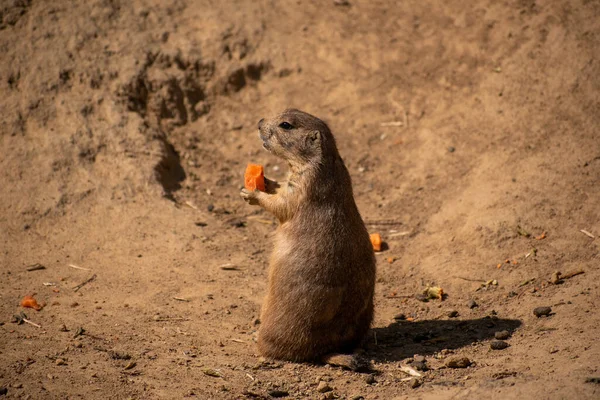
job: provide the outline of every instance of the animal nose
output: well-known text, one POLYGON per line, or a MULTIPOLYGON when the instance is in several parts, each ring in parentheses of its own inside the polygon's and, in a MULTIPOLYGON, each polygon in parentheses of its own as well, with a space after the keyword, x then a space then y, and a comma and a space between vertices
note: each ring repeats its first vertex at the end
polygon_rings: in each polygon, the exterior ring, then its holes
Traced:
POLYGON ((258 123, 258 129, 261 129, 264 122, 264 118, 262 119, 260 119, 258 123))

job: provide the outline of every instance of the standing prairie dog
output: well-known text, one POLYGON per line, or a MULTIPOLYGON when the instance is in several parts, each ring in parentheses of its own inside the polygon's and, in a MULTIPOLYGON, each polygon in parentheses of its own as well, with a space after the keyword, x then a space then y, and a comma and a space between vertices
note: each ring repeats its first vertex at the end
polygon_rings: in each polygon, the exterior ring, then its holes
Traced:
POLYGON ((274 215, 281 222, 274 237, 274 249, 271 257, 267 293, 262 309, 258 343, 260 354, 271 358, 295 361, 319 360, 356 369, 357 365, 352 356, 344 356, 338 353, 350 353, 359 346, 365 337, 373 318, 373 300, 376 265, 372 244, 354 201, 350 176, 338 152, 333 135, 327 125, 318 118, 295 109, 290 109, 271 119, 261 119, 258 126, 264 148, 289 163, 288 182, 279 183, 265 178, 265 192, 242 190, 240 196, 250 204, 260 206, 274 215))

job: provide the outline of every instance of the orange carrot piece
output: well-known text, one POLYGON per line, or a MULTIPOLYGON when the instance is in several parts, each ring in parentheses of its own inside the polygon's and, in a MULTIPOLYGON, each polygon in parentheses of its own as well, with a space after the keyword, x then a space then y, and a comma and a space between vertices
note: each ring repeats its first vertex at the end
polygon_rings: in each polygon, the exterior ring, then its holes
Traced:
POLYGON ((42 309, 42 305, 38 304, 34 297, 28 295, 23 298, 21 302, 21 306, 25 308, 32 308, 38 311, 42 309))
POLYGON ((245 188, 249 190, 256 190, 265 191, 264 170, 262 165, 252 164, 248 164, 244 176, 245 188))
POLYGON ((370 234, 370 239, 373 246, 374 251, 381 251, 381 246, 382 242, 381 237, 379 233, 372 233, 374 234, 370 234))

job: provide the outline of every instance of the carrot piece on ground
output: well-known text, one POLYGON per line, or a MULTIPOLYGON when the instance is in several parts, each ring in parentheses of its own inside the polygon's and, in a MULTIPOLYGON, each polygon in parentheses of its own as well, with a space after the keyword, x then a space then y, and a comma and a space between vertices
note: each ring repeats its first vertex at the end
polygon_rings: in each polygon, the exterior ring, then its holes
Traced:
POLYGON ((382 242, 381 237, 379 233, 372 233, 374 234, 370 234, 370 239, 373 246, 374 251, 381 251, 381 246, 382 242))
POLYGON ((263 166, 255 164, 248 164, 244 176, 245 188, 249 190, 256 190, 265 191, 264 172, 263 166))
POLYGON ((42 305, 38 304, 34 297, 28 295, 23 298, 21 302, 21 306, 25 308, 32 308, 38 311, 42 309, 42 305))

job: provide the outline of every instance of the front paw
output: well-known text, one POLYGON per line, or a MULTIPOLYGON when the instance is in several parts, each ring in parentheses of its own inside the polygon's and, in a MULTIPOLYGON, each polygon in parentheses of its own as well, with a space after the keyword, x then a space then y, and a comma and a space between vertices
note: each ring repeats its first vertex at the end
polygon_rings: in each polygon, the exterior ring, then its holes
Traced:
POLYGON ((245 201, 251 205, 258 205, 258 199, 257 197, 258 191, 251 191, 245 188, 243 188, 240 193, 240 195, 245 201))

